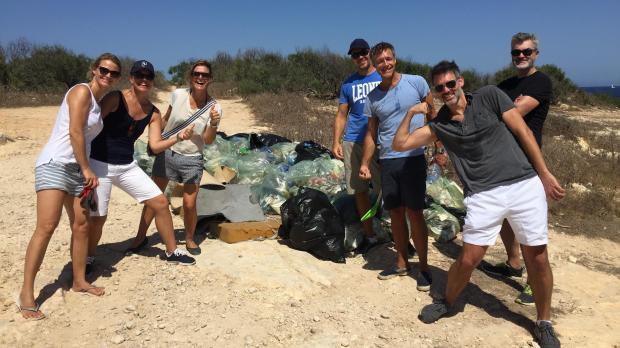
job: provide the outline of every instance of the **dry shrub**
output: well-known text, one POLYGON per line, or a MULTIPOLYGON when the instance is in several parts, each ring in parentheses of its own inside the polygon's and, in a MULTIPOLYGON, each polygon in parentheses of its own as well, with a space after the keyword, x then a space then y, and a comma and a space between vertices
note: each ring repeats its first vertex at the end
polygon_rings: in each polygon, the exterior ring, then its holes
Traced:
POLYGON ((0 85, 0 107, 13 107, 38 106, 57 105, 61 103, 64 96, 64 92, 45 92, 23 91, 19 91, 11 90, 0 85))
POLYGON ((333 120, 335 116, 335 111, 332 113, 329 106, 336 105, 336 101, 327 101, 305 97, 299 94, 293 93, 281 93, 279 94, 267 93, 248 95, 245 100, 250 106, 257 117, 258 121, 273 129, 275 133, 296 141, 311 140, 321 144, 327 148, 331 148, 333 136, 333 120))
POLYGON ((567 196, 562 201, 550 203, 550 219, 560 226, 570 226, 565 232, 577 234, 583 234, 594 237, 603 237, 616 241, 620 241, 620 233, 618 229, 620 218, 620 210, 617 205, 618 193, 618 183, 620 183, 619 160, 615 148, 618 140, 616 135, 611 133, 600 135, 601 126, 594 123, 575 120, 559 115, 550 114, 546 124, 543 150, 546 162, 550 170, 567 190, 567 196), (577 142, 579 138, 591 146, 595 145, 601 152, 584 151, 577 142), (581 185, 587 189, 581 192, 571 188, 572 183, 581 185))

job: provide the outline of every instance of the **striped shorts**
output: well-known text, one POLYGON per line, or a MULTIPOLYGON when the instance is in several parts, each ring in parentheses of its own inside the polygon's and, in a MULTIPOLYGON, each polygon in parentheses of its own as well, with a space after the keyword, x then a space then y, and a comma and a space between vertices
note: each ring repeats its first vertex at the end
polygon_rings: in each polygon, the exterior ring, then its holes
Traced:
POLYGON ((152 176, 159 177, 163 177, 176 182, 184 184, 200 184, 203 173, 204 160, 202 155, 196 156, 190 156, 179 154, 169 149, 164 152, 159 154, 154 161, 152 172, 152 176))
POLYGON ((78 164, 76 163, 62 163, 51 160, 50 162, 40 165, 35 168, 35 191, 37 192, 43 190, 54 189, 63 191, 72 196, 79 196, 84 188, 85 180, 78 164))

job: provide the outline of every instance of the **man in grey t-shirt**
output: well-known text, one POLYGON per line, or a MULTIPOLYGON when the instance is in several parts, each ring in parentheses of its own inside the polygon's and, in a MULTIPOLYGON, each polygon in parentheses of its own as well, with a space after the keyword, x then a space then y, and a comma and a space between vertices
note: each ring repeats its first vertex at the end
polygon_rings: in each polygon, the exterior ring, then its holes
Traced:
POLYGON ((468 96, 463 91, 464 80, 454 62, 442 61, 432 69, 431 74, 435 94, 443 99, 445 104, 429 124, 412 132, 408 129, 414 113, 425 112, 429 105, 424 102, 412 107, 398 129, 393 144, 394 149, 401 151, 427 144, 437 139, 441 140, 447 150, 465 189, 467 213, 463 233, 463 248, 455 263, 450 267, 444 299, 424 307, 420 313, 420 319, 426 323, 434 322, 448 313, 469 280, 473 271, 481 261, 489 245, 494 245, 504 219, 508 220, 523 248, 523 253, 534 292, 537 311, 537 318, 534 334, 543 347, 560 347, 550 321, 550 309, 553 279, 547 253, 547 197, 558 200, 563 197, 564 191, 555 178, 548 170, 535 139, 511 100, 495 86, 484 87, 468 96))

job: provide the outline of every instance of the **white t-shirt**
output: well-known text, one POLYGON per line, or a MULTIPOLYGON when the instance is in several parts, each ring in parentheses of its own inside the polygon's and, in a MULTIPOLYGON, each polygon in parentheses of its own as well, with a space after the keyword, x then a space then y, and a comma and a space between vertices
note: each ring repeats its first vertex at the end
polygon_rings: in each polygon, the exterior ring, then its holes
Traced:
MULTIPOLYGON (((69 109, 67 102, 67 97, 69 93, 75 86, 74 85, 65 95, 59 110, 57 116, 50 138, 37 159, 35 167, 52 161, 63 163, 76 163, 74 152, 70 142, 69 127, 70 122, 69 109)), ((99 134, 103 127, 103 121, 101 117, 101 109, 88 85, 84 83, 91 93, 91 104, 88 113, 87 121, 84 130, 84 140, 86 152, 86 158, 90 157, 91 143, 94 138, 99 134)))
MULTIPOLYGON (((204 141, 202 137, 202 133, 210 121, 210 116, 211 108, 210 108, 198 118, 191 123, 194 125, 192 138, 178 142, 171 147, 171 150, 177 153, 190 156, 196 156, 201 155, 204 148, 204 141)), ((164 131, 172 129, 186 120, 199 109, 192 109, 190 105, 189 94, 189 90, 184 88, 179 88, 172 92, 171 97, 170 106, 172 107, 170 116, 164 131)), ((223 112, 218 102, 215 106, 221 117, 223 112)))

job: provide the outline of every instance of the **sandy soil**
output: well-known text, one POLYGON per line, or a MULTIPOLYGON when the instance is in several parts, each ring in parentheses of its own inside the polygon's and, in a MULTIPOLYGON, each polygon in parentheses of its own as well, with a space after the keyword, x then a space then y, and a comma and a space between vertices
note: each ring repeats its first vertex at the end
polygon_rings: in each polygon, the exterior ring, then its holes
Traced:
MULTIPOLYGON (((394 255, 390 245, 384 245, 373 250, 366 259, 358 256, 340 264, 321 261, 306 253, 293 250, 273 240, 227 244, 217 240, 203 240, 202 252, 195 267, 168 266, 162 259, 163 246, 155 233, 145 254, 126 257, 123 252, 136 230, 141 207, 122 191, 114 189, 110 213, 98 253, 98 263, 93 280, 108 292, 103 298, 84 296, 68 291, 71 276, 69 250, 70 233, 66 216, 61 222, 50 244, 35 286, 41 308, 50 318, 37 322, 25 322, 15 309, 14 302, 21 284, 25 250, 35 224, 35 204, 33 164, 52 127, 58 107, 0 109, 0 132, 16 140, 0 146, 0 253, 3 266, 0 272, 0 346, 14 347, 87 346, 131 346, 262 347, 525 347, 536 346, 529 332, 536 310, 513 303, 523 281, 501 281, 476 270, 461 299, 462 312, 431 325, 422 324, 416 317, 422 306, 431 302, 429 294, 415 291, 415 277, 403 277, 387 281, 376 280, 377 272, 391 264, 394 255)), ((620 248, 614 242, 565 235, 560 227, 551 226, 550 256, 555 277, 553 304, 553 321, 565 347, 620 347, 620 308, 620 248)), ((221 100, 224 113, 221 129, 229 134, 260 129, 246 105, 240 100, 221 100)), ((439 292, 445 285, 446 271, 459 250, 459 241, 455 244, 431 246, 429 257, 435 280, 433 291, 439 292)), ((504 259, 503 247, 499 244, 490 249, 486 260, 493 263, 504 259)), ((178 238, 182 239, 182 219, 174 217, 178 238)))

